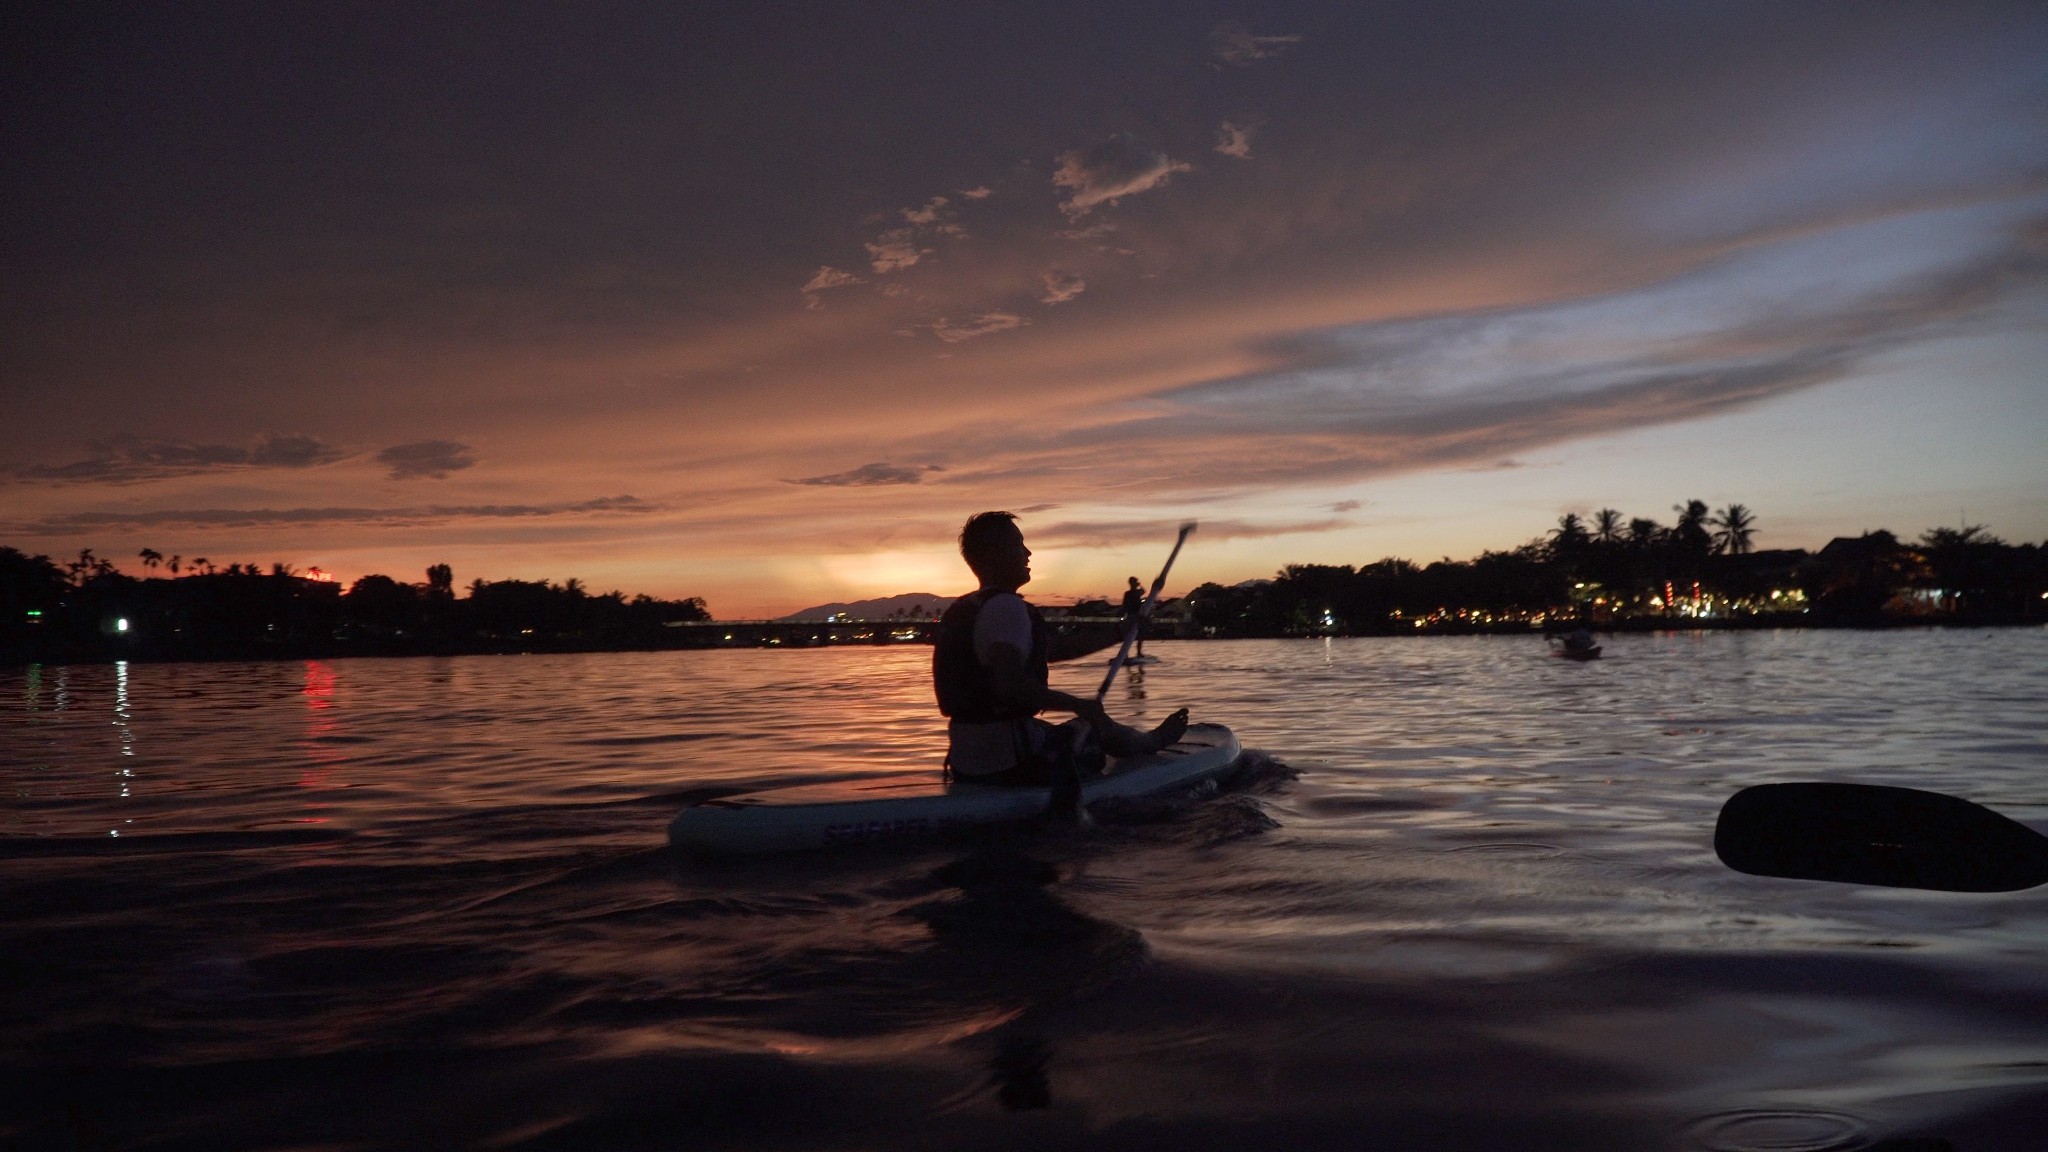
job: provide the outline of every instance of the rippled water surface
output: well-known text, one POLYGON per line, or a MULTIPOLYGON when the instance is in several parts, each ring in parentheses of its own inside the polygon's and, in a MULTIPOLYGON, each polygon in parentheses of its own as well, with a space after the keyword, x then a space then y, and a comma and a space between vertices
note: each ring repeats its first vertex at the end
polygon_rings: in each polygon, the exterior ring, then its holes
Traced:
MULTIPOLYGON (((1110 810, 1091 829, 1004 830, 986 838, 741 862, 680 859, 665 846, 665 822, 703 791, 930 767, 943 753, 921 648, 0 669, 1 1148, 442 1148, 1277 1147, 1481 1149, 2040 1149, 2048 1123, 2048 892, 1966 895, 1775 880, 1728 872, 1710 848, 1718 805, 1742 785, 1799 779, 1901 784, 1961 795, 2048 830, 2048 631, 1620 635, 1592 665, 1550 659, 1535 637, 1158 643, 1162 663, 1118 683, 1110 703, 1123 719, 1155 720, 1177 705, 1234 727, 1257 756, 1223 795, 1110 810)), ((1056 669, 1062 687, 1091 691, 1100 664, 1056 669)))

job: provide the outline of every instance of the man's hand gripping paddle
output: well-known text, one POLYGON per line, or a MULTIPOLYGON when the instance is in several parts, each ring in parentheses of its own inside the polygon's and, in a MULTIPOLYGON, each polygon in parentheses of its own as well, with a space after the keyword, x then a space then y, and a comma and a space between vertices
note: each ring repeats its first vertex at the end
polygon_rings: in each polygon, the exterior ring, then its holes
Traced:
POLYGON ((1127 627, 1121 644, 1096 694, 1097 703, 1102 702, 1124 664, 1134 643, 1146 624, 1171 569, 1188 536, 1197 528, 1197 522, 1191 521, 1181 524, 1175 544, 1159 574, 1152 583, 1148 594, 1131 624, 1127 627))

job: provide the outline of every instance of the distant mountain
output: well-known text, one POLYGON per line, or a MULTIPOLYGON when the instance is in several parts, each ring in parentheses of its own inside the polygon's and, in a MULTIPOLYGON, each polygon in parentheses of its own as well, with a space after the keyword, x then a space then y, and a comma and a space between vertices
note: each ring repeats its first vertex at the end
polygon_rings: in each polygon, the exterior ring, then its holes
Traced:
POLYGON ((821 622, 836 616, 857 620, 880 620, 900 616, 928 617, 939 613, 952 603, 953 598, 923 593, 907 593, 893 596, 845 603, 829 603, 808 608, 778 619, 791 622, 821 622))

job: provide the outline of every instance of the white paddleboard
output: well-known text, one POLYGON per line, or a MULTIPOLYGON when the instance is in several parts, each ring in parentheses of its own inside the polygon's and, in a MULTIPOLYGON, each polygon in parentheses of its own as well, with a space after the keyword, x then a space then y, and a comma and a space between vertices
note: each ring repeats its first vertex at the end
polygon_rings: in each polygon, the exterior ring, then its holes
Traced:
MULTIPOLYGON (((669 825, 669 842, 680 850, 720 854, 758 854, 927 835, 948 829, 1030 819, 1045 812, 1051 792, 1045 787, 991 785, 942 780, 937 770, 788 787, 722 797, 687 807, 669 825)), ((1223 725, 1193 724, 1177 744, 1150 755, 1112 762, 1109 773, 1082 781, 1082 803, 1155 794, 1222 776, 1236 763, 1240 749, 1238 738, 1223 725)))

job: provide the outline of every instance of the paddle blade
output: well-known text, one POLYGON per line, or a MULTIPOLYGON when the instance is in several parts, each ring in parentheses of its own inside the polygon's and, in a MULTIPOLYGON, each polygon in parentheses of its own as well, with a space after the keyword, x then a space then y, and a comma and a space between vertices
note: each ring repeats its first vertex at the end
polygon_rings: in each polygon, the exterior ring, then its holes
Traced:
POLYGON ((1722 808, 1715 831, 1715 853, 1731 869, 1753 875, 1959 892, 2017 891, 2048 882, 2048 838, 1997 813, 1960 798, 1908 788, 1834 783, 1790 783, 1753 786, 1736 793, 1722 808))

